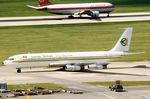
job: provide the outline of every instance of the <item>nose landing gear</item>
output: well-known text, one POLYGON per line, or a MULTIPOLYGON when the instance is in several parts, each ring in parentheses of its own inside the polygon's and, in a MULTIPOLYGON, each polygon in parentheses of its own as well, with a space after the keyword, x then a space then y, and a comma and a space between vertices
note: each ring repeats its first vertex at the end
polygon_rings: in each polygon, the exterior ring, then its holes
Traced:
POLYGON ((21 69, 19 67, 17 70, 17 73, 21 73, 21 69))

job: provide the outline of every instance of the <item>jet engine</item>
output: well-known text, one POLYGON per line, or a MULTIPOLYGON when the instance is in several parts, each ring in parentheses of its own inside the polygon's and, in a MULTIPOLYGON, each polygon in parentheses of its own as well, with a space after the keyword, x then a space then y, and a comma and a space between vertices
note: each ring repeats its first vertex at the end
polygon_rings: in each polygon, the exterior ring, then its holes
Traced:
POLYGON ((97 64, 94 64, 88 65, 88 68, 91 69, 103 69, 103 65, 101 64, 95 63, 97 64))
POLYGON ((95 18, 99 17, 99 11, 93 11, 90 13, 90 17, 91 15, 94 19, 95 18))
POLYGON ((69 64, 65 66, 65 70, 68 71, 80 71, 81 70, 81 66, 79 65, 71 65, 69 64))

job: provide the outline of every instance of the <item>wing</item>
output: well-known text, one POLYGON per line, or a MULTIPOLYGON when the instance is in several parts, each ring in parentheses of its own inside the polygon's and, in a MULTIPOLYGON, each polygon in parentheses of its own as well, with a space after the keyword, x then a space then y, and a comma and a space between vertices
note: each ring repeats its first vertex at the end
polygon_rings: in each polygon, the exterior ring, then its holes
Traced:
POLYGON ((74 14, 80 15, 85 14, 86 14, 93 17, 99 17, 100 12, 99 11, 87 10, 83 10, 74 14))
POLYGON ((51 68, 51 66, 52 66, 56 67, 54 66, 64 67, 65 70, 78 71, 80 71, 86 69, 105 69, 109 63, 107 62, 103 62, 96 60, 70 60, 72 61, 68 60, 64 60, 66 61, 56 61, 52 62, 49 64, 51 68))

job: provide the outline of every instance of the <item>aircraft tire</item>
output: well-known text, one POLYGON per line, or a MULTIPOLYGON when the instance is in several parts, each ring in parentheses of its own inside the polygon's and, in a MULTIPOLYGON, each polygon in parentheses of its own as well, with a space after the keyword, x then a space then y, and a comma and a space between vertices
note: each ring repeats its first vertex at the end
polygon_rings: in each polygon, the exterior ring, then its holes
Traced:
POLYGON ((71 15, 67 17, 70 19, 73 19, 75 17, 71 15))
POLYGON ((21 73, 21 69, 17 69, 17 73, 21 73))
POLYGON ((103 68, 101 69, 107 69, 107 65, 103 65, 103 68))
POLYGON ((107 17, 110 17, 109 13, 108 12, 107 17))

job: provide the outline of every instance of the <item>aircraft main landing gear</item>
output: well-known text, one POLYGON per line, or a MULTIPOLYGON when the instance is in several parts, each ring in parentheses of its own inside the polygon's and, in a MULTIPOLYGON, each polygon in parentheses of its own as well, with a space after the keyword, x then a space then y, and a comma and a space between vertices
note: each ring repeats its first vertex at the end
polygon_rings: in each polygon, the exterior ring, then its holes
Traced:
POLYGON ((110 17, 109 13, 108 12, 107 17, 110 17))
POLYGON ((67 17, 70 19, 73 19, 75 17, 71 15, 67 17))
POLYGON ((104 67, 101 69, 107 69, 107 64, 102 66, 104 67))
POLYGON ((21 68, 17 69, 17 73, 21 73, 21 69, 19 69, 21 68))

